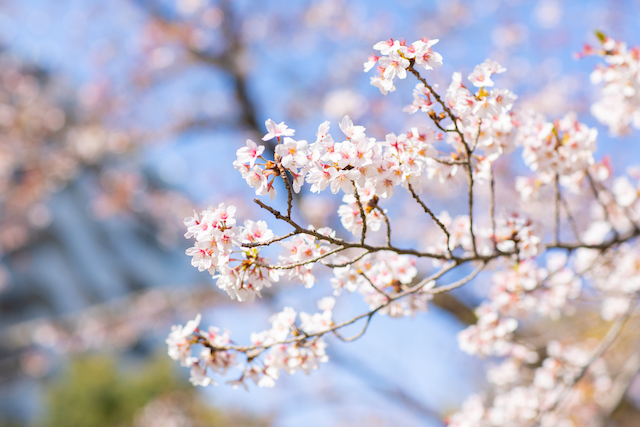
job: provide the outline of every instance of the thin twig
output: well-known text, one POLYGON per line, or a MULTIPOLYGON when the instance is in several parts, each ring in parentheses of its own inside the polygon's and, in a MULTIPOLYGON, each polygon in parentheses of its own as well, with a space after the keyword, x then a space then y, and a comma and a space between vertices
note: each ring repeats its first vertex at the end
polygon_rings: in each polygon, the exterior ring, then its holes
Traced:
POLYGON ((429 214, 434 221, 439 226, 446 236, 446 243, 449 254, 453 259, 453 255, 450 246, 450 239, 451 237, 449 232, 444 225, 426 205, 419 197, 409 182, 408 188, 413 197, 416 201, 423 209, 427 213, 429 214))
MULTIPOLYGON (((433 89, 419 73, 418 71, 414 69, 413 64, 410 64, 407 70, 413 74, 420 82, 424 84, 426 88, 430 90, 436 100, 441 106, 445 112, 453 122, 454 129, 461 139, 462 143, 466 146, 467 151, 470 152, 470 149, 464 138, 464 136, 458 127, 457 118, 443 100, 437 92, 433 90, 433 89)), ((438 126, 439 122, 435 121, 438 126)), ((441 130, 448 131, 443 129, 441 130)))
POLYGON ((578 227, 576 222, 573 216, 570 211, 568 204, 565 199, 561 195, 561 202, 569 220, 572 230, 573 231, 577 241, 581 243, 581 239, 578 227))
POLYGON ((592 249, 604 250, 609 249, 618 244, 626 242, 640 236, 640 230, 633 230, 633 231, 623 236, 616 233, 613 238, 599 244, 573 243, 562 243, 547 245, 547 248, 553 248, 566 249, 570 251, 576 250, 581 248, 592 249))
POLYGON ((352 264, 359 261, 359 260, 363 258, 371 252, 366 251, 365 252, 354 258, 341 264, 321 263, 322 264, 330 268, 342 268, 352 264))
MULTIPOLYGON (((473 206, 474 200, 473 189, 474 183, 473 172, 473 168, 471 164, 471 159, 473 151, 467 143, 463 134, 458 127, 457 118, 439 95, 426 81, 413 66, 412 62, 407 69, 433 94, 435 99, 441 106, 452 122, 455 130, 459 137, 461 142, 465 148, 467 157, 466 162, 469 185, 468 200, 469 218, 470 226, 469 226, 473 249, 475 255, 478 256, 477 246, 475 234, 473 228, 473 206)), ((442 129, 438 119, 433 119, 434 123, 440 128, 442 129)))
POLYGON ((601 200, 599 191, 595 184, 595 182, 587 170, 586 174, 591 188, 594 194, 595 198, 602 208, 606 221, 610 224, 615 237, 618 238, 618 232, 614 226, 612 221, 611 221, 609 213, 606 204, 601 200))
POLYGON ((285 235, 277 237, 264 241, 259 242, 241 243, 240 245, 241 247, 250 248, 263 246, 267 246, 273 243, 281 241, 293 236, 299 234, 298 232, 294 231, 290 232, 285 235))
POLYGON ((258 199, 254 199, 254 202, 274 215, 278 219, 282 220, 288 223, 300 234, 306 234, 314 237, 319 240, 323 240, 333 244, 341 246, 345 248, 357 248, 364 249, 370 252, 376 252, 390 250, 402 255, 413 255, 419 257, 424 257, 445 260, 453 259, 457 262, 464 262, 472 260, 478 260, 491 259, 500 255, 490 256, 479 256, 470 258, 454 257, 442 254, 437 254, 425 252, 421 252, 413 249, 403 249, 394 247, 380 246, 373 246, 366 244, 347 242, 344 240, 321 234, 314 230, 310 230, 303 228, 292 220, 283 215, 275 209, 265 204, 258 199))
POLYGON ((383 291, 374 285, 372 282, 364 272, 360 271, 359 272, 365 279, 376 291, 382 295, 387 299, 389 299, 389 296, 383 291))
POLYGON ((232 345, 218 346, 214 346, 206 342, 203 344, 215 351, 225 351, 230 350, 244 353, 254 351, 263 351, 273 346, 283 344, 287 344, 299 342, 306 340, 310 338, 318 337, 353 324, 359 320, 373 315, 378 311, 396 300, 419 291, 428 283, 437 279, 460 264, 453 263, 443 268, 429 277, 424 279, 416 286, 393 296, 389 296, 388 300, 374 309, 356 316, 349 320, 333 325, 325 330, 311 334, 295 336, 282 341, 259 345, 241 346, 232 345))
POLYGON ((367 317, 367 319, 365 325, 361 331, 357 334, 351 337, 347 338, 346 338, 342 336, 335 330, 332 331, 334 335, 344 342, 350 342, 354 341, 359 338, 362 337, 367 330, 370 324, 370 322, 372 318, 376 311, 372 311, 367 317))
POLYGON ((482 121, 481 117, 478 121, 478 127, 477 134, 475 139, 474 144, 471 150, 471 152, 472 154, 475 150, 477 146, 479 141, 479 137, 481 136, 481 127, 482 121))
POLYGON ((340 247, 329 251, 325 253, 314 258, 305 260, 295 263, 283 265, 275 264, 277 265, 268 265, 260 263, 256 261, 254 264, 260 267, 265 268, 276 270, 283 270, 292 269, 303 265, 307 265, 312 264, 321 260, 322 259, 339 252, 344 250, 347 248, 340 247))
POLYGON ((360 216, 362 223, 361 244, 364 244, 367 228, 366 215, 362 204, 360 198, 357 187, 355 181, 351 181, 353 186, 355 199, 359 209, 360 216))
MULTIPOLYGON (((593 179, 589 171, 586 171, 588 177, 589 177, 590 181, 594 186, 599 187, 600 190, 606 193, 611 199, 615 201, 615 198, 608 189, 605 188, 602 184, 597 181, 593 179)), ((616 203, 618 207, 622 210, 625 215, 627 219, 632 225, 635 229, 639 228, 635 221, 633 220, 632 216, 627 207, 621 206, 616 203)))
POLYGON ((437 158, 433 158, 431 159, 439 163, 452 166, 455 165, 466 165, 466 163, 468 162, 460 160, 452 161, 437 158))
POLYGON ((467 283, 477 276, 477 274, 483 270, 487 263, 483 263, 477 267, 471 274, 460 280, 449 285, 439 287, 430 289, 424 292, 432 294, 437 294, 445 292, 448 292, 452 290, 460 287, 467 283))
POLYGON ((293 195, 292 189, 286 171, 280 162, 279 156, 276 155, 276 160, 278 169, 287 189, 287 218, 291 218, 292 205, 293 195))
POLYGON ((377 206, 376 205, 376 210, 378 210, 383 217, 385 222, 387 231, 386 236, 386 242, 388 247, 391 247, 391 228, 389 219, 384 210, 377 206))
POLYGON ((470 151, 468 154, 469 158, 469 162, 467 164, 469 185, 468 198, 469 224, 469 229, 471 237, 474 254, 477 256, 478 254, 475 233, 474 235, 473 216, 474 195, 473 192, 474 182, 472 168, 470 161, 470 151))

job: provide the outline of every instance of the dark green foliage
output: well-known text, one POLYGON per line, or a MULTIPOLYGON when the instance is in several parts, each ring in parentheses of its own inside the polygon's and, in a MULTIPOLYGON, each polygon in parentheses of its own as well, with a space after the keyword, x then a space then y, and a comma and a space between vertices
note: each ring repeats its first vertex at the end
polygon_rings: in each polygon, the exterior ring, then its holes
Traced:
POLYGON ((196 389, 185 380, 178 377, 175 373, 169 359, 163 355, 143 364, 120 367, 112 357, 101 355, 99 356, 85 356, 74 359, 66 370, 47 390, 48 409, 46 419, 38 425, 42 427, 150 427, 158 423, 153 417, 160 418, 163 422, 176 418, 176 424, 162 424, 189 427, 244 426, 266 426, 270 424, 268 420, 249 417, 235 413, 223 412, 202 402, 196 389))

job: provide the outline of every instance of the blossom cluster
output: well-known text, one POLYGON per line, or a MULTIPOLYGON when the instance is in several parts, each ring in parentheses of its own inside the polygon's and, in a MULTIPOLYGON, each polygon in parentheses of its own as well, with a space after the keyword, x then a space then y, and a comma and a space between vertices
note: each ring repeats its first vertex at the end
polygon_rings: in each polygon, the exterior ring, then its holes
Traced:
MULTIPOLYGON (((381 142, 366 136, 364 127, 354 125, 349 117, 345 116, 339 124, 340 129, 346 138, 341 142, 335 142, 329 131, 329 122, 322 123, 318 130, 316 142, 309 144, 286 137, 276 146, 275 161, 265 160, 266 169, 255 164, 256 156, 264 150, 263 146, 256 147, 254 142, 248 139, 246 147, 237 151, 238 158, 234 164, 252 188, 256 188, 256 194, 275 197, 276 191, 273 185, 273 177, 281 175, 280 166, 292 175, 293 191, 299 192, 305 181, 311 185, 310 190, 318 193, 329 187, 333 195, 342 190, 347 196, 367 187, 370 194, 375 190, 375 196, 389 198, 394 194, 395 187, 399 185, 407 186, 412 183, 419 185, 418 178, 427 172, 428 176, 435 176, 437 167, 432 159, 438 155, 433 145, 440 137, 430 129, 415 129, 399 135, 388 134, 385 141, 381 142)), ((264 137, 270 137, 271 133, 264 137)))
POLYGON ((495 272, 492 278, 493 285, 487 299, 475 311, 478 318, 477 324, 470 326, 457 335, 462 350, 470 354, 485 356, 511 356, 518 359, 526 360, 534 357, 527 348, 514 342, 514 332, 517 327, 517 317, 529 314, 538 314, 555 319, 559 318, 561 313, 568 311, 567 305, 581 294, 581 278, 568 266, 566 257, 560 254, 549 254, 547 261, 547 268, 542 268, 532 259, 522 260, 508 268, 495 272))
POLYGON ((213 276, 217 278, 217 286, 227 292, 232 299, 236 299, 240 301, 253 300, 264 287, 270 287, 272 281, 278 281, 280 274, 277 270, 264 267, 269 264, 269 258, 264 258, 259 255, 259 249, 255 247, 240 251, 234 251, 234 246, 251 243, 263 243, 273 237, 273 232, 267 228, 266 222, 246 220, 243 227, 236 226, 236 221, 234 217, 236 210, 235 206, 227 206, 223 202, 216 208, 212 207, 184 220, 187 227, 186 238, 194 237, 196 241, 195 246, 187 249, 186 254, 192 257, 191 264, 200 271, 208 271, 213 276), (240 253, 243 258, 233 258, 236 254, 240 253))
POLYGON ((579 296, 581 288, 581 279, 572 269, 567 266, 567 258, 562 254, 549 254, 547 258, 547 267, 543 268, 532 260, 524 260, 506 269, 496 272, 492 278, 493 286, 490 292, 489 301, 492 307, 501 313, 515 316, 525 313, 535 313, 555 319, 559 318, 561 313, 567 311, 567 304, 579 296))
POLYGON ((537 178, 544 184, 550 184, 557 176, 565 187, 574 188, 576 182, 583 178, 586 170, 595 163, 593 155, 596 149, 597 130, 580 123, 574 113, 567 114, 564 118, 549 122, 540 114, 531 113, 522 116, 517 136, 518 142, 523 148, 523 158, 525 162, 532 170, 537 172, 537 178))
POLYGON ((615 135, 621 135, 628 134, 632 128, 640 129, 640 47, 628 48, 625 42, 615 40, 598 32, 598 37, 601 44, 599 49, 586 44, 583 55, 597 55, 602 57, 607 64, 598 64, 591 74, 591 83, 596 84, 603 84, 601 96, 591 107, 591 111, 594 117, 609 128, 610 132, 615 135))
POLYGON ((428 245, 428 250, 433 253, 445 255, 450 250, 462 249, 464 253, 470 255, 474 253, 474 241, 475 239, 477 254, 488 255, 493 254, 496 249, 505 254, 509 254, 520 260, 528 259, 534 257, 542 251, 542 241, 538 231, 537 223, 522 214, 514 213, 496 218, 495 228, 489 227, 471 227, 469 215, 460 215, 453 218, 446 211, 439 214, 439 221, 449 232, 448 236, 442 234, 435 244, 428 245))
POLYGON ((440 54, 432 50, 432 47, 440 40, 423 38, 409 45, 403 40, 400 41, 391 39, 377 43, 372 47, 379 52, 381 56, 371 55, 368 60, 364 65, 364 71, 366 72, 370 70, 378 63, 379 76, 371 77, 371 84, 379 88, 381 92, 385 95, 396 90, 393 80, 396 77, 403 79, 407 77, 407 69, 414 64, 422 66, 427 70, 432 70, 441 66, 443 59, 440 54))
POLYGON ((184 220, 188 230, 184 237, 194 237, 196 241, 195 246, 186 250, 186 254, 192 257, 191 264, 200 271, 208 271, 217 281, 217 286, 226 291, 231 298, 241 301, 253 301, 263 288, 271 286, 272 282, 277 282, 284 275, 291 279, 296 278, 308 288, 313 286, 316 277, 310 272, 315 262, 330 255, 331 245, 324 242, 318 242, 312 233, 322 236, 335 237, 335 232, 327 227, 316 230, 309 228, 310 233, 293 236, 289 241, 278 241, 284 250, 279 257, 280 265, 272 266, 269 259, 260 255, 260 247, 267 245, 275 236, 264 221, 245 220, 244 226, 237 227, 234 216, 236 208, 222 203, 216 208, 212 207, 184 220))
POLYGON ((452 427, 493 427, 538 425, 542 427, 569 426, 600 426, 597 416, 599 403, 603 402, 612 388, 612 380, 605 363, 602 359, 590 361, 591 353, 587 345, 565 345, 556 341, 550 341, 546 350, 548 357, 542 361, 541 366, 533 370, 516 360, 508 359, 501 365, 489 371, 488 378, 498 389, 498 393, 486 406, 481 396, 476 394, 467 398, 460 412, 454 414, 450 417, 448 425, 452 427), (569 391, 586 366, 590 368, 581 379, 586 386, 573 390, 562 406, 556 404, 569 391), (529 384, 522 384, 522 378, 533 376, 533 381, 529 384))
MULTIPOLYGON (((378 205, 379 198, 375 193, 375 189, 369 182, 363 187, 358 189, 360 203, 364 208, 365 223, 369 230, 376 231, 380 230, 381 226, 384 221, 384 217, 386 210, 381 209, 378 205)), ((345 204, 341 205, 337 212, 344 227, 354 235, 358 235, 363 229, 363 221, 358 200, 354 195, 348 194, 341 199, 345 204)))
POLYGON ((597 257, 594 261, 593 257, 594 253, 588 249, 582 251, 582 256, 592 260, 587 275, 594 287, 602 293, 603 297, 601 315, 604 320, 611 320, 622 317, 630 308, 634 302, 634 298, 640 291, 640 249, 637 245, 621 244, 616 253, 615 259, 608 257, 597 257))
MULTIPOLYGON (((500 155, 510 153, 514 147, 515 128, 517 124, 512 117, 511 111, 517 96, 508 90, 504 89, 493 89, 494 83, 491 79, 492 74, 505 72, 504 68, 494 61, 488 60, 474 68, 474 72, 467 77, 476 89, 475 93, 463 85, 461 73, 453 73, 452 81, 447 90, 445 98, 446 105, 457 119, 456 125, 465 140, 475 148, 482 149, 488 161, 495 161, 500 155)), ((453 141, 460 143, 460 133, 449 133, 449 138, 453 141)))
POLYGON ((282 180, 287 192, 287 212, 280 212, 256 199, 260 206, 294 229, 287 234, 276 237, 263 221, 245 221, 243 226, 236 226, 235 208, 222 204, 186 219, 187 237, 195 237, 195 246, 187 251, 194 266, 217 277, 217 285, 238 301, 252 300, 264 288, 285 277, 311 287, 319 281, 315 265, 327 266, 335 298, 347 293, 358 293, 369 311, 336 325, 333 320, 334 297, 322 299, 317 314, 300 313, 300 323, 293 307, 271 317, 271 329, 251 335, 251 346, 232 345, 227 334, 211 328, 208 336, 197 329, 198 321, 174 329, 168 341, 171 356, 192 369, 192 381, 203 386, 212 382, 207 372, 224 374, 231 364, 242 373, 232 385, 244 385, 247 378, 262 386, 272 386, 281 372, 311 371, 328 359, 323 336, 330 331, 347 342, 367 332, 368 320, 361 333, 345 340, 338 329, 378 314, 400 317, 426 311, 436 294, 459 288, 475 278, 486 284, 484 298, 475 310, 476 321, 457 334, 460 348, 467 353, 501 362, 487 374, 496 391, 489 400, 474 394, 450 420, 452 426, 590 425, 589 414, 599 411, 599 401, 611 388, 611 377, 601 356, 591 343, 550 341, 546 347, 524 339, 522 333, 536 318, 551 322, 585 309, 581 298, 593 291, 599 295, 598 306, 602 320, 624 321, 635 306, 640 290, 639 208, 640 171, 630 169, 629 177, 614 178, 610 161, 595 159, 597 131, 580 122, 575 112, 549 122, 542 114, 512 110, 517 97, 508 90, 494 88, 494 76, 507 70, 492 59, 476 66, 464 85, 461 73, 455 73, 443 97, 413 68, 416 64, 430 70, 442 65, 442 57, 431 49, 437 40, 423 39, 412 44, 391 40, 374 45, 382 56, 373 56, 365 66, 367 71, 377 63, 381 74, 371 81, 385 93, 395 91, 394 80, 414 73, 418 81, 408 113, 424 112, 435 127, 412 127, 407 133, 388 133, 381 141, 368 135, 346 115, 338 124, 344 137, 333 139, 328 121, 319 126, 314 143, 294 139, 295 130, 267 119, 264 141, 275 139, 273 154, 249 139, 233 164, 256 194, 276 198, 276 180, 282 180), (353 241, 328 228, 302 227, 292 215, 292 197, 308 183, 310 192, 330 191, 343 197, 336 214, 353 241), (415 239, 426 243, 424 250, 394 246, 389 212, 383 205, 403 187, 405 199, 418 204, 437 233, 421 239, 422 224, 416 224, 415 239), (466 212, 435 214, 421 198, 423 192, 439 185, 447 191, 460 188, 459 174, 467 179, 466 212), (495 212, 496 192, 519 193, 522 200, 534 201, 540 187, 555 187, 555 203, 539 203, 533 213, 518 213, 519 198, 514 193, 513 205, 495 212), (500 158, 518 149, 534 176, 512 180, 495 174, 500 158), (567 207, 566 192, 594 207, 575 221, 567 207), (440 283, 450 270, 464 271, 463 265, 476 267, 474 272, 453 283, 440 283), (283 249, 274 265, 259 252, 267 246, 279 246, 283 249), (474 215, 475 201, 491 208, 488 215, 474 215), (571 222, 573 241, 559 231, 565 221, 571 222), (420 263, 427 258, 437 272, 421 279, 429 267, 420 263), (193 344, 203 346, 199 357, 190 356, 193 344), (237 352, 246 354, 247 365, 236 363, 237 352), (578 380, 587 385, 584 390, 573 390, 578 380), (554 222, 553 233, 543 227, 554 222), (474 188, 486 190, 479 197, 474 188))
POLYGON ((247 387, 245 380, 251 380, 261 387, 273 387, 281 372, 292 374, 300 370, 308 374, 312 370, 317 370, 320 364, 328 360, 325 350, 326 344, 320 336, 309 337, 330 329, 332 325, 332 312, 335 301, 331 296, 319 301, 318 305, 322 312, 313 314, 300 313, 300 324, 296 325, 297 314, 290 306, 270 318, 271 328, 259 333, 252 333, 250 338, 252 355, 245 364, 240 362, 230 347, 231 342, 228 330, 222 333, 217 327, 211 327, 207 331, 199 330, 201 315, 183 325, 174 326, 167 340, 169 356, 191 370, 191 382, 195 385, 205 386, 217 384, 211 374, 225 375, 230 368, 241 372, 239 379, 227 381, 230 385, 247 387), (260 363, 254 359, 261 352, 267 352, 260 363), (311 338, 297 339, 303 336, 311 338))
POLYGON ((618 205, 624 208, 635 208, 636 203, 640 195, 640 169, 636 168, 631 168, 629 172, 631 180, 624 176, 616 178, 612 187, 612 192, 618 205), (631 182, 635 180, 635 183, 631 182))
MULTIPOLYGON (((287 267, 285 275, 290 279, 296 279, 307 288, 311 288, 317 280, 311 271, 316 261, 326 258, 332 253, 331 245, 324 242, 319 242, 314 236, 307 234, 298 234, 290 239, 281 243, 283 251, 279 258, 280 265, 287 267)), ((318 235, 331 238, 335 238, 335 231, 326 226, 317 230, 318 235)), ((308 228, 313 231, 313 226, 308 228)))
POLYGON ((415 258, 386 251, 382 251, 364 257, 357 262, 345 267, 337 267, 333 269, 334 276, 331 280, 335 295, 340 295, 343 289, 349 292, 360 292, 370 309, 380 309, 380 314, 388 314, 392 317, 412 316, 421 311, 426 311, 428 302, 433 297, 427 291, 434 286, 435 282, 420 284, 413 284, 418 288, 416 292, 403 299, 393 300, 398 294, 411 288, 414 279, 418 272, 415 266, 415 258))
POLYGON ((225 374, 230 367, 236 365, 236 359, 235 354, 221 350, 212 351, 212 349, 227 346, 230 342, 229 332, 220 333, 220 329, 212 327, 206 332, 200 331, 199 326, 202 317, 198 315, 195 319, 188 322, 184 327, 180 325, 174 326, 166 341, 169 355, 173 360, 179 360, 181 365, 191 368, 191 382, 195 385, 205 386, 215 384, 212 378, 208 375, 207 371, 225 374), (191 348, 194 344, 201 344, 201 350, 197 357, 192 356, 191 348))
MULTIPOLYGON (((305 140, 293 140, 295 131, 283 123, 277 124, 271 119, 266 121, 267 133, 262 140, 278 138, 273 161, 262 157, 265 148, 248 139, 246 146, 238 150, 234 165, 258 195, 268 195, 273 199, 276 195, 274 179, 286 172, 292 176, 292 190, 298 194, 306 181, 312 192, 320 192, 328 188, 335 194, 342 190, 347 196, 364 190, 368 199, 389 198, 394 194, 396 186, 421 188, 423 176, 443 182, 455 176, 463 160, 460 151, 464 141, 473 141, 473 147, 466 146, 471 151, 481 150, 485 154, 473 153, 469 162, 480 182, 489 179, 491 163, 504 153, 510 152, 515 146, 515 125, 511 112, 516 96, 508 90, 486 89, 494 84, 490 76, 506 71, 496 61, 484 61, 468 77, 477 88, 475 93, 463 86, 460 73, 455 73, 451 84, 447 91, 445 107, 458 118, 448 128, 446 142, 451 148, 442 152, 436 149, 436 144, 445 137, 429 128, 413 128, 408 132, 400 134, 388 133, 382 142, 366 135, 364 127, 355 125, 347 115, 338 125, 346 139, 337 143, 329 132, 330 124, 326 121, 319 126, 315 142, 310 144, 305 140)), ((356 219, 353 198, 348 197, 344 200, 351 209, 343 208, 340 216, 345 227, 355 233, 361 226, 362 219, 356 219)), ((398 52, 408 50, 399 41, 380 42, 376 48, 389 55, 394 55, 393 45, 398 52)), ((419 63, 415 53, 421 50, 420 46, 431 46, 434 42, 418 41, 409 51, 402 54, 419 63)), ((382 211, 370 208, 372 227, 379 228, 382 211)), ((425 110, 418 96, 409 108, 413 111, 425 110)), ((419 83, 421 93, 432 93, 430 89, 419 83)), ((399 56, 401 65, 409 61, 399 56)), ((385 57, 378 60, 386 65, 385 57)), ((393 75, 407 76, 399 72, 393 75)))

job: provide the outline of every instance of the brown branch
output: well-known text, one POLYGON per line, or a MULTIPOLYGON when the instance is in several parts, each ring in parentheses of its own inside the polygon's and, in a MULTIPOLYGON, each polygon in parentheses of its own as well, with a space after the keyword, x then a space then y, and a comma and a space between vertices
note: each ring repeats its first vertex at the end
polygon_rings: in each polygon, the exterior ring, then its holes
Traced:
POLYGON ((260 267, 269 269, 278 270, 283 270, 292 269, 301 266, 305 265, 309 265, 329 256, 342 251, 346 249, 346 248, 339 247, 329 251, 321 255, 311 259, 302 261, 296 263, 283 265, 268 265, 257 262, 254 262, 254 264, 260 267))
POLYGON ((335 330, 332 331, 334 335, 344 342, 351 342, 363 336, 370 324, 371 319, 375 313, 375 311, 368 314, 365 325, 361 331, 357 334, 351 337, 347 338, 346 338, 342 336, 335 330))
MULTIPOLYGON (((410 255, 414 255, 420 257, 424 257, 447 260, 448 259, 453 259, 459 261, 467 261, 470 259, 456 258, 451 258, 444 255, 422 252, 412 249, 403 249, 385 246, 381 247, 373 246, 366 244, 346 242, 346 241, 321 234, 314 230, 305 229, 273 208, 265 204, 258 199, 254 199, 254 202, 274 215, 278 219, 280 219, 288 223, 300 234, 307 234, 316 237, 317 239, 326 241, 333 244, 341 246, 345 248, 356 248, 365 249, 370 252, 376 252, 386 250, 390 250, 399 254, 410 255)), ((481 257, 477 259, 483 259, 481 257)))
POLYGON ((451 161, 443 159, 437 158, 430 158, 433 160, 439 163, 452 166, 455 165, 466 165, 467 162, 465 161, 451 161))
MULTIPOLYGON (((468 201, 469 218, 470 226, 469 226, 473 249, 475 255, 478 256, 476 240, 475 234, 473 228, 473 205, 474 201, 473 188, 474 184, 473 173, 473 168, 471 164, 471 158, 473 151, 467 143, 463 134, 460 130, 457 123, 458 119, 438 94, 420 75, 414 68, 412 62, 407 69, 409 71, 422 83, 427 87, 452 121, 455 130, 458 135, 467 153, 466 166, 469 184, 468 201)), ((433 118, 434 123, 440 128, 439 119, 433 118)))
MULTIPOLYGON (((353 324, 359 320, 373 315, 396 300, 420 291, 428 282, 436 280, 449 271, 460 264, 452 263, 437 272, 421 281, 416 286, 392 296, 388 296, 388 300, 384 303, 374 309, 356 316, 349 320, 333 325, 325 330, 311 334, 300 335, 281 341, 263 345, 239 346, 232 345, 220 346, 214 346, 207 342, 202 343, 214 351, 226 351, 230 350, 244 353, 248 352, 257 351, 261 352, 275 345, 297 343, 311 338, 318 337, 353 324)), ((460 281, 453 284, 457 287, 461 286, 460 281)), ((472 275, 475 277, 476 272, 472 275)))
POLYGON ((573 216, 570 211, 568 204, 565 199, 562 197, 560 197, 562 205, 565 210, 566 214, 575 236, 577 241, 581 243, 581 239, 578 227, 576 222, 573 216))
POLYGON ((371 252, 367 251, 352 259, 341 264, 321 263, 324 265, 331 268, 340 268, 345 267, 354 263, 358 261, 363 258, 371 252))
POLYGON ((280 161, 280 156, 275 155, 278 169, 283 180, 287 191, 287 218, 291 218, 292 204, 293 195, 292 188, 285 170, 280 161))
MULTIPOLYGON (((411 72, 434 96, 436 100, 441 106, 446 113, 450 118, 452 120, 455 132, 458 133, 462 143, 466 146, 467 152, 470 153, 471 151, 468 145, 465 140, 464 136, 458 127, 457 121, 457 117, 453 113, 440 96, 426 81, 413 66, 413 59, 412 62, 407 69, 407 71, 411 72)), ((435 121, 439 128, 439 122, 435 121)))
POLYGON ((360 275, 362 275, 365 279, 378 293, 382 295, 387 299, 389 299, 389 296, 383 291, 374 285, 372 282, 364 272, 360 271, 359 270, 360 275))
POLYGON ((440 293, 447 292, 460 287, 467 283, 471 280, 476 277, 478 273, 483 270, 487 263, 483 263, 477 267, 471 274, 460 280, 449 285, 439 287, 430 289, 427 292, 435 295, 440 293))
POLYGON ((472 168, 470 161, 471 152, 468 152, 468 161, 467 165, 469 185, 468 196, 469 225, 469 229, 471 237, 474 254, 477 256, 478 254, 475 233, 474 235, 473 218, 473 211, 474 197, 473 190, 474 182, 472 168))
POLYGON ((626 242, 640 235, 640 230, 634 230, 631 232, 624 236, 622 236, 616 233, 613 238, 609 240, 599 244, 573 243, 562 243, 547 245, 547 248, 554 248, 565 249, 571 251, 581 248, 602 250, 606 250, 618 244, 626 242))
POLYGON ((473 153, 477 147, 478 141, 479 143, 479 138, 481 134, 481 127, 482 121, 481 117, 478 121, 478 127, 477 134, 475 139, 474 144, 471 150, 471 153, 473 153))
POLYGON ((450 247, 450 234, 444 225, 434 214, 419 197, 413 189, 412 185, 408 183, 408 188, 413 197, 416 201, 423 209, 427 213, 430 215, 433 220, 440 228, 446 236, 446 243, 449 256, 453 258, 452 251, 450 247))
POLYGON ((376 205, 376 209, 382 215, 385 222, 387 231, 386 236, 386 243, 388 247, 391 247, 391 228, 389 219, 384 210, 377 206, 376 205))
POLYGON ((594 180, 591 176, 587 170, 586 175, 591 188, 594 194, 595 198, 602 208, 606 221, 610 224, 615 237, 618 238, 618 232, 615 228, 612 221, 611 221, 609 213, 606 204, 601 200, 599 191, 595 184, 594 180))
POLYGON ((298 234, 300 234, 295 231, 291 231, 293 232, 288 233, 285 235, 273 238, 265 241, 259 242, 241 243, 240 247, 251 248, 256 247, 267 246, 273 243, 281 241, 298 234))
POLYGON ((367 229, 366 216, 363 206, 361 202, 357 187, 355 181, 351 181, 354 189, 354 194, 359 210, 360 217, 362 222, 361 244, 364 244, 367 229))

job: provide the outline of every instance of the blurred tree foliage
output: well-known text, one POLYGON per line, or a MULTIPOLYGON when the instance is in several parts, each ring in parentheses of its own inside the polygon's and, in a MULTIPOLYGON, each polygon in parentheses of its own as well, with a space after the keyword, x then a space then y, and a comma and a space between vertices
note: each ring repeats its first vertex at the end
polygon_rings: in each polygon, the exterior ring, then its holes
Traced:
POLYGON ((271 425, 270 419, 258 418, 232 411, 222 411, 203 403, 199 397, 196 389, 175 373, 168 358, 161 354, 152 360, 133 366, 119 366, 117 359, 112 356, 101 354, 80 356, 72 360, 65 373, 47 387, 46 393, 48 409, 45 419, 39 423, 38 427, 197 427, 236 426, 259 427, 271 425))

